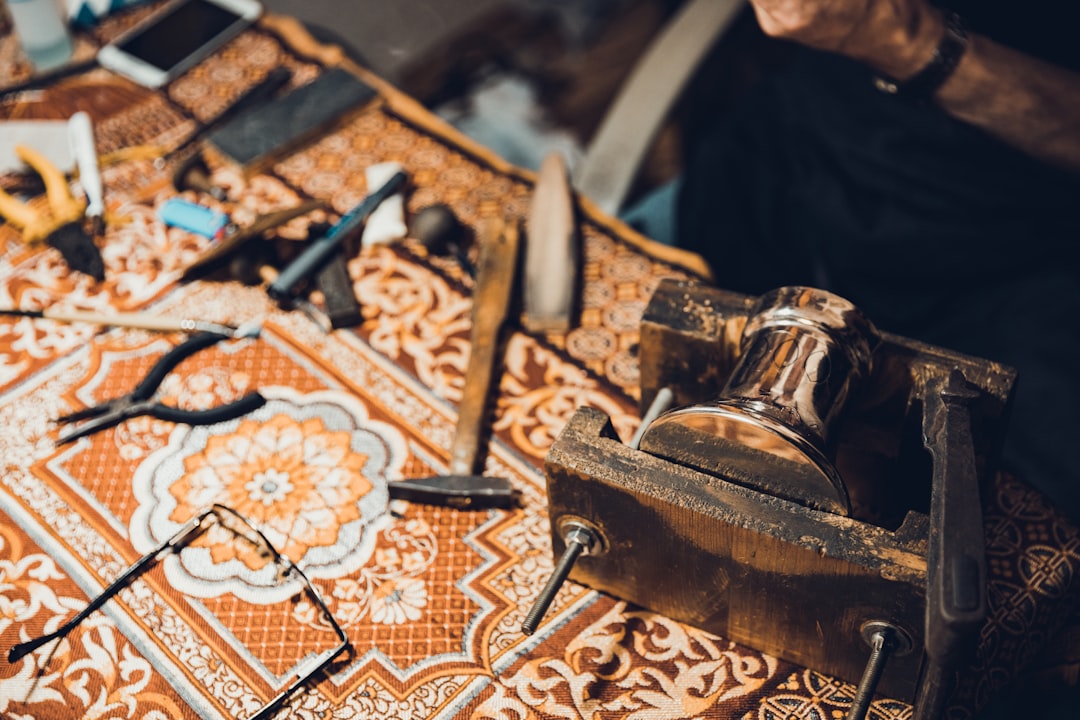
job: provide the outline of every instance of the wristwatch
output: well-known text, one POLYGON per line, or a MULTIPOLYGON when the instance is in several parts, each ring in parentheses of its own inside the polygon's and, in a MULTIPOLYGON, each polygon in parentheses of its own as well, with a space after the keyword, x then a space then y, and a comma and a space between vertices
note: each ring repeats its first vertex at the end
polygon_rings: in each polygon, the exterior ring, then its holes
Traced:
POLYGON ((957 13, 950 11, 944 11, 945 32, 929 62, 913 76, 904 82, 881 76, 875 76, 874 84, 877 89, 883 92, 922 102, 929 102, 936 92, 954 72, 968 46, 968 34, 965 24, 957 13))

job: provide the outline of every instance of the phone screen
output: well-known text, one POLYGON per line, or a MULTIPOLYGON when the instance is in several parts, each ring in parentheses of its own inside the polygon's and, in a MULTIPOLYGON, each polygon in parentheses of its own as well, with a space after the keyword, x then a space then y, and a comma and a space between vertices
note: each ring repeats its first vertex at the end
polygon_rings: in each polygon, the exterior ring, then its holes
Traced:
POLYGON ((239 19, 237 15, 215 4, 201 0, 190 0, 172 9, 143 31, 137 33, 120 44, 119 48, 151 65, 167 71, 180 63, 201 47, 226 30, 239 19))

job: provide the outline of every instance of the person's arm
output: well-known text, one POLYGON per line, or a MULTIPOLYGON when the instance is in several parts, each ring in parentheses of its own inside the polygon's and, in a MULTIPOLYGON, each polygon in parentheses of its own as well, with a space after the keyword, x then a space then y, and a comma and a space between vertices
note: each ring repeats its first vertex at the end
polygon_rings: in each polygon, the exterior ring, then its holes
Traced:
MULTIPOLYGON (((999 44, 988 38, 968 31, 968 46, 956 69, 935 94, 936 103, 952 116, 980 128, 1026 153, 1063 168, 1080 171, 1080 74, 1051 64, 999 44)), ((774 37, 795 41, 815 48, 847 55, 900 82, 909 79, 929 62, 946 29, 942 13, 924 0, 750 0, 764 32, 774 37)))

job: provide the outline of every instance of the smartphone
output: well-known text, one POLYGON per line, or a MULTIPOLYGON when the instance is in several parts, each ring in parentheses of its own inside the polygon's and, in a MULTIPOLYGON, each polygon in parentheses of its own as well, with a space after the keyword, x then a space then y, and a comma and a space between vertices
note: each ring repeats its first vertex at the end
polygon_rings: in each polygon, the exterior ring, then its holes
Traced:
POLYGON ((125 76, 143 86, 157 88, 170 81, 206 57, 255 21, 262 12, 261 3, 256 0, 175 0, 149 19, 133 28, 99 50, 97 58, 101 66, 125 76))

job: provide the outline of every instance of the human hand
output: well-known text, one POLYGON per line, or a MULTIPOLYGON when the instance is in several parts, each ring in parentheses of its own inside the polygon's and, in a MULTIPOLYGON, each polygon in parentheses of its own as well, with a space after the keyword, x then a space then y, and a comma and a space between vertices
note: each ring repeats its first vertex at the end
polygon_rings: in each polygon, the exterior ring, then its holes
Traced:
POLYGON ((912 76, 928 62, 944 32, 942 14, 925 0, 750 0, 762 30, 770 36, 793 41, 817 49, 841 54, 865 63, 894 78, 902 80, 912 76))

